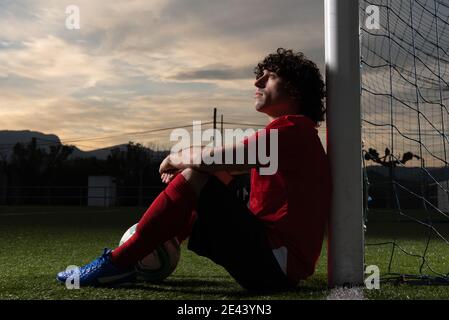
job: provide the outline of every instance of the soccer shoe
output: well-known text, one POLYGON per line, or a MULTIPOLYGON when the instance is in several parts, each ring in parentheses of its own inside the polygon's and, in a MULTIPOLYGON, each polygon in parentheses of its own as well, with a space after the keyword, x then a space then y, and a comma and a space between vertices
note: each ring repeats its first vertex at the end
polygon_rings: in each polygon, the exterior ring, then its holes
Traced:
POLYGON ((69 271, 62 271, 57 274, 57 279, 59 282, 66 283, 67 279, 73 280, 76 284, 75 277, 79 276, 79 283, 80 287, 87 286, 116 286, 135 281, 136 277, 136 271, 134 267, 126 270, 120 269, 113 265, 111 259, 111 254, 112 250, 108 249, 104 249, 104 253, 99 257, 88 264, 77 269, 73 269, 69 271))

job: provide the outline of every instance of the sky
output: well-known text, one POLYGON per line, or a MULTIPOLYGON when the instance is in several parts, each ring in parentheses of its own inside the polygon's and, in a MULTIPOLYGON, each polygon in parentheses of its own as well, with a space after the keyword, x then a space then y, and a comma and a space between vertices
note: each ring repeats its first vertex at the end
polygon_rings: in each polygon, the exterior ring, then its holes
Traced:
MULTIPOLYGON (((0 0, 0 126, 2 130, 32 130, 58 135, 63 142, 76 145, 84 151, 132 141, 155 147, 170 145, 169 138, 170 131, 143 132, 161 128, 191 125, 193 121, 211 122, 214 106, 226 122, 258 124, 267 124, 266 116, 254 111, 254 66, 266 55, 281 47, 303 52, 323 70, 324 62, 324 36, 323 1, 309 0, 121 0, 114 1, 86 0, 0 0), (80 12, 80 29, 68 29, 66 7, 75 4, 80 12)), ((247 126, 225 125, 230 128, 247 126)))

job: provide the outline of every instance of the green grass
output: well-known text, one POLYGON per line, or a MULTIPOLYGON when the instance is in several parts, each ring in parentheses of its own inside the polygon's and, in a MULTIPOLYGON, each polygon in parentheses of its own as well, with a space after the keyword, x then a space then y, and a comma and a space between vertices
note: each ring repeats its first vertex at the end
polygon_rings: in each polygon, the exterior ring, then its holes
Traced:
MULTIPOLYGON (((69 265, 83 265, 99 255, 104 247, 115 247, 124 231, 138 220, 145 208, 108 208, 100 209, 81 207, 4 207, 0 209, 0 299, 149 299, 158 300, 183 299, 325 299, 329 293, 327 286, 326 250, 325 246, 315 275, 303 283, 296 289, 288 292, 265 295, 254 295, 243 290, 224 270, 207 259, 196 255, 183 246, 181 260, 174 274, 160 284, 139 283, 129 288, 83 288, 79 290, 69 290, 55 281, 55 274, 69 265)), ((365 296, 371 299, 449 299, 449 289, 445 286, 398 285, 381 283, 381 290, 365 290, 365 296)), ((425 245, 420 233, 410 225, 399 227, 393 223, 386 225, 373 222, 368 231, 368 242, 390 242, 392 234, 401 234, 397 241, 402 247, 415 253, 421 253, 425 245)), ((431 243, 429 251, 429 262, 440 272, 449 272, 449 245, 435 239, 431 243)), ((382 273, 387 273, 391 249, 391 244, 381 246, 368 246, 366 250, 366 264, 378 264, 382 273)), ((396 253, 391 270, 417 274, 420 260, 396 253)), ((446 232, 447 226, 443 226, 440 232, 446 232)))

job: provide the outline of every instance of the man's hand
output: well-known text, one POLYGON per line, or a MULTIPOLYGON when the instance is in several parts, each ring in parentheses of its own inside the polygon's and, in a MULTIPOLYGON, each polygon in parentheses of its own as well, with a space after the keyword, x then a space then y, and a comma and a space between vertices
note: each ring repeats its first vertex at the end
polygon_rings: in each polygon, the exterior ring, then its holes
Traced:
POLYGON ((179 173, 179 171, 177 172, 169 173, 165 173, 161 174, 161 181, 166 184, 167 184, 173 180, 179 173))
POLYGON ((162 182, 168 184, 181 170, 177 168, 172 164, 170 159, 170 155, 168 155, 162 162, 159 169, 159 174, 160 172, 162 182))
POLYGON ((170 156, 169 154, 161 163, 160 165, 159 172, 162 176, 163 173, 170 173, 174 171, 178 170, 171 161, 170 156))

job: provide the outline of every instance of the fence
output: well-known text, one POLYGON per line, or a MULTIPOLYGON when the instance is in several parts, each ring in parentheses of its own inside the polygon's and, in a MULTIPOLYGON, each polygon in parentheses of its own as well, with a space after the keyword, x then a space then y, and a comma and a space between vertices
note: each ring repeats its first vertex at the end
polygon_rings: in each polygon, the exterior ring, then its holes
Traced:
MULTIPOLYGON (((152 202, 165 187, 165 185, 159 186, 111 186, 107 187, 91 186, 0 186, 0 205, 74 205, 85 206, 93 204, 99 206, 149 206, 152 202)), ((235 177, 231 188, 235 193, 238 198, 245 202, 249 201, 250 183, 250 175, 241 175, 235 177)))
POLYGON ((0 205, 77 205, 84 206, 89 205, 90 200, 94 199, 95 204, 101 206, 136 206, 134 205, 143 206, 149 205, 156 196, 163 190, 164 186, 131 186, 99 187, 77 186, 9 186, 0 188, 0 205))

